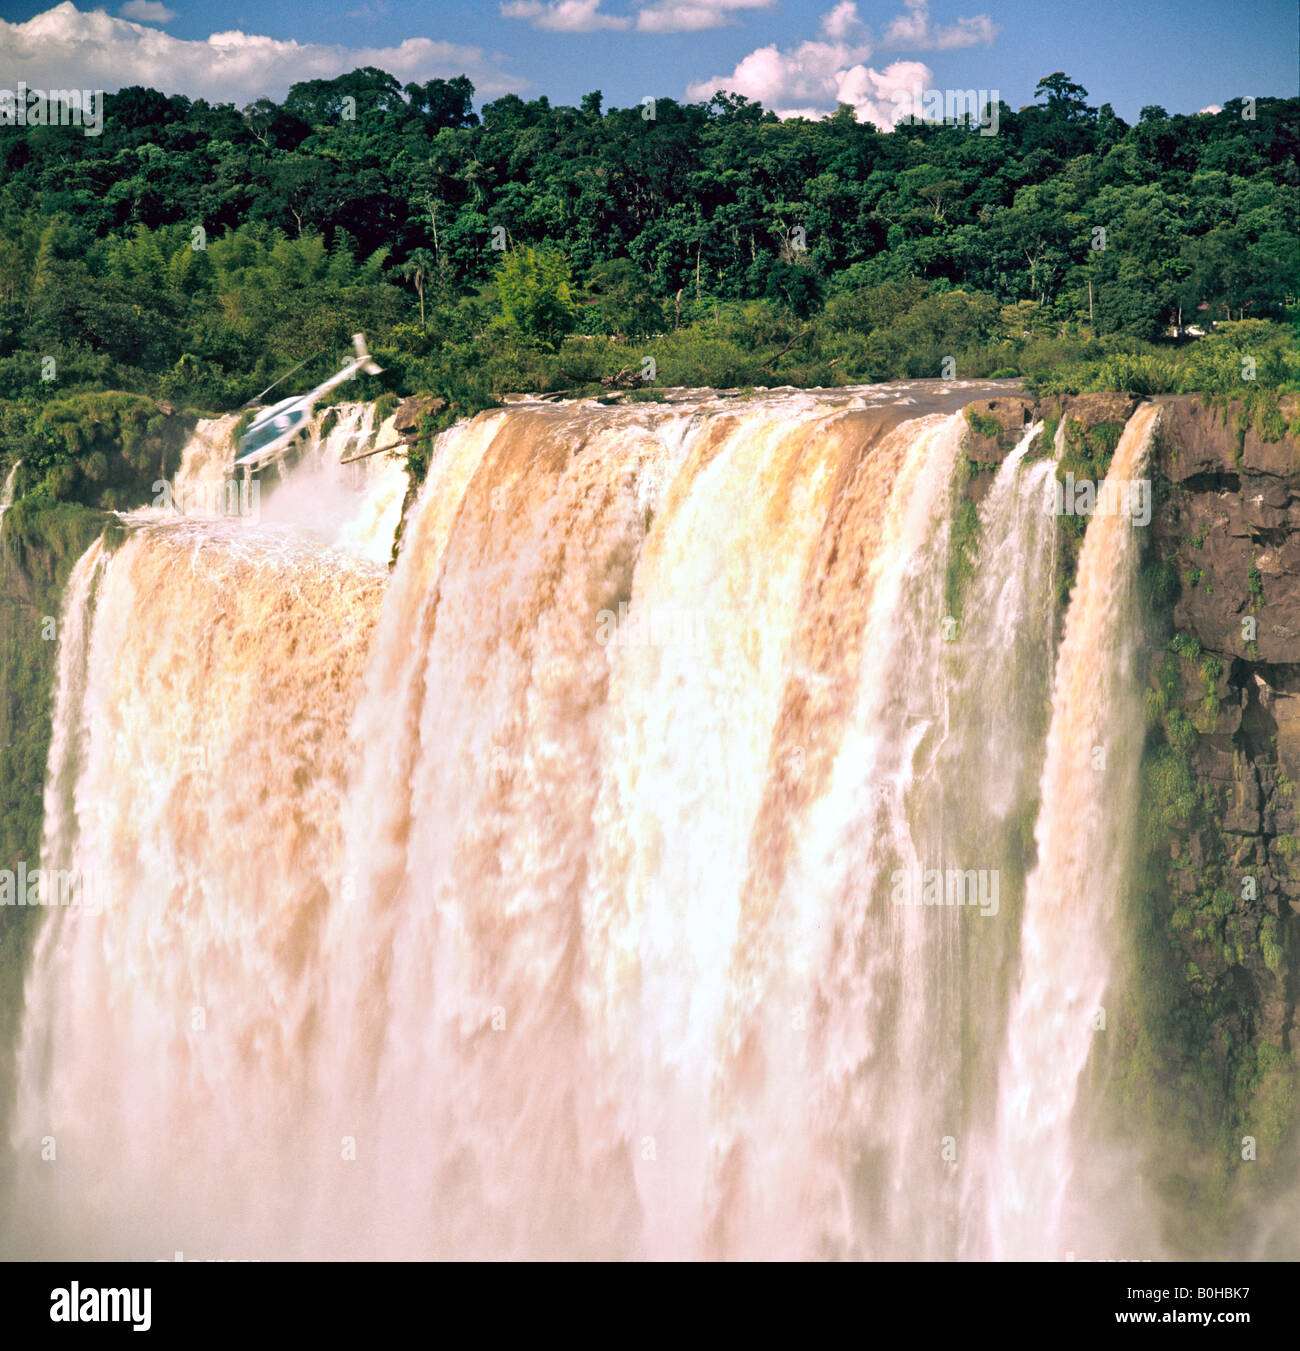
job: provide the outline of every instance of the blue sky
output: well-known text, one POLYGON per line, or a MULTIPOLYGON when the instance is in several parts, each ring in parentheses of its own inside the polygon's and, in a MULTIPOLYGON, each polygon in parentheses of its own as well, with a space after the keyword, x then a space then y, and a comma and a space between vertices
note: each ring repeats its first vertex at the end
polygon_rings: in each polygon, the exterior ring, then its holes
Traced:
POLYGON ((0 0, 0 86, 115 88, 132 83, 242 104, 263 93, 281 97, 293 80, 336 74, 362 64, 381 65, 404 81, 466 73, 474 80, 481 101, 509 91, 575 104, 587 90, 602 89, 606 106, 635 104, 645 96, 704 97, 716 87, 737 89, 780 111, 818 114, 850 101, 864 118, 887 119, 901 87, 995 90, 1014 108, 1030 102, 1039 77, 1062 69, 1130 121, 1146 103, 1190 113, 1235 97, 1297 94, 1297 13, 1295 0, 1256 0, 1238 7, 1210 0, 1156 0, 1134 5, 1113 0, 1047 4, 1015 0, 672 0, 510 0, 506 2, 346 0, 309 4, 284 0, 123 0, 95 10, 87 0, 51 5, 0 0))

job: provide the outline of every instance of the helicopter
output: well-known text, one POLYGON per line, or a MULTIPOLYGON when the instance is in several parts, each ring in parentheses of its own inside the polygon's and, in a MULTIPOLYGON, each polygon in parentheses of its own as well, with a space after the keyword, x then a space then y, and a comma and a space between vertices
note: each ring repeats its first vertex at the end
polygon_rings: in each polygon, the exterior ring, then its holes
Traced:
POLYGON ((310 422, 316 401, 328 391, 362 371, 372 375, 381 373, 381 369, 368 353, 363 334, 357 332, 352 339, 357 356, 348 360, 338 372, 308 392, 285 399, 260 412, 239 440, 234 464, 245 468, 249 472, 264 465, 289 446, 310 422))

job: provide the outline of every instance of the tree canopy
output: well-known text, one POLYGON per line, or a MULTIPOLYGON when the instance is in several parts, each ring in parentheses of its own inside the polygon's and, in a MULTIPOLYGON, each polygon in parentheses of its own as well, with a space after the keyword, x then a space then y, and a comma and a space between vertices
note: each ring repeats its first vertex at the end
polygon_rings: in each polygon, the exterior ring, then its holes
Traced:
POLYGON ((914 121, 889 132, 858 122, 849 106, 822 120, 784 119, 726 90, 697 105, 662 98, 619 110, 593 90, 575 108, 506 95, 475 110, 468 78, 405 84, 369 66, 339 77, 296 83, 281 103, 263 98, 243 109, 131 87, 107 98, 102 136, 70 127, 0 126, 0 397, 36 404, 77 389, 126 388, 209 411, 238 405, 292 364, 364 327, 400 389, 472 378, 498 385, 551 379, 541 357, 570 331, 618 345, 695 332, 702 355, 694 376, 845 380, 924 372, 932 355, 981 350, 983 371, 1023 369, 1012 348, 1025 335, 1149 343, 1180 324, 1283 319, 1294 302, 1300 263, 1300 100, 1228 100, 1220 112, 1183 116, 1148 107, 1131 127, 1062 71, 1043 77, 1028 108, 998 107, 995 125, 914 121), (889 309, 897 295, 910 296, 912 347, 834 318, 889 309), (813 335, 770 368, 766 356, 809 326, 813 335))

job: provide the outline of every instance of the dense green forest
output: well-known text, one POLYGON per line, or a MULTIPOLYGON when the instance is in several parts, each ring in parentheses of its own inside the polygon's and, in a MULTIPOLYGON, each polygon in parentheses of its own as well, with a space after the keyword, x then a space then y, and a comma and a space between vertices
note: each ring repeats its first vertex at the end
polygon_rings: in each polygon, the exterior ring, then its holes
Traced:
MULTIPOLYGON (((999 107, 995 136, 976 121, 912 123, 886 133, 857 121, 849 106, 822 121, 784 120, 737 95, 605 110, 597 91, 575 108, 505 96, 475 112, 467 78, 404 86, 378 69, 294 85, 281 105, 265 99, 241 110, 134 87, 107 98, 102 136, 58 126, 0 126, 0 434, 4 458, 50 463, 77 449, 78 396, 114 389, 202 413, 236 408, 302 361, 280 393, 311 386, 362 328, 386 371, 344 394, 439 392, 467 412, 510 390, 629 388, 841 384, 905 377, 1022 376, 1038 389, 1251 390, 1294 387, 1300 364, 1291 330, 1300 264, 1300 100, 1228 101, 1220 113, 1179 116, 1148 106, 1132 127, 1061 72, 1041 80, 1032 107, 999 107), (1179 327, 1197 326, 1207 337, 1174 337, 1179 327)), ((121 432, 145 438, 156 409, 142 400, 113 410, 121 432)))

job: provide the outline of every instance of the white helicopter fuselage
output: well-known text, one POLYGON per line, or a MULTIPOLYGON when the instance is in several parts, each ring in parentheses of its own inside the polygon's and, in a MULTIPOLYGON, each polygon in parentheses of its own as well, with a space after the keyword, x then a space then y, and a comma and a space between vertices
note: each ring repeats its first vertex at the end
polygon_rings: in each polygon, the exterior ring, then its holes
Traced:
POLYGON ((363 335, 357 333, 353 339, 358 355, 327 380, 306 393, 285 399, 259 413, 240 438, 235 465, 251 469, 265 464, 282 452, 309 426, 316 402, 327 392, 363 370, 371 374, 379 374, 381 369, 371 358, 365 346, 363 335))

